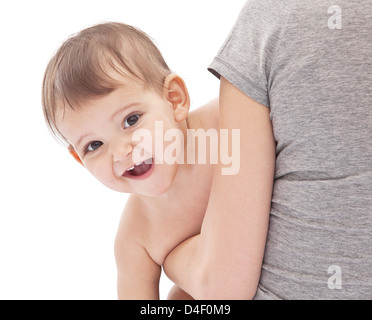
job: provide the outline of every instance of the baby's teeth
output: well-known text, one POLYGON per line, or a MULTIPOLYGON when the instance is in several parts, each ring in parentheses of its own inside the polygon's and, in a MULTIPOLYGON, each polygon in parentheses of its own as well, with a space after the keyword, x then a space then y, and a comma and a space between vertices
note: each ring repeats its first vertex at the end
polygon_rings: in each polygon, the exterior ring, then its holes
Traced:
POLYGON ((138 166, 142 164, 143 163, 148 164, 152 164, 152 159, 149 159, 143 162, 139 162, 134 165, 126 170, 127 171, 133 170, 135 167, 136 166, 138 166))

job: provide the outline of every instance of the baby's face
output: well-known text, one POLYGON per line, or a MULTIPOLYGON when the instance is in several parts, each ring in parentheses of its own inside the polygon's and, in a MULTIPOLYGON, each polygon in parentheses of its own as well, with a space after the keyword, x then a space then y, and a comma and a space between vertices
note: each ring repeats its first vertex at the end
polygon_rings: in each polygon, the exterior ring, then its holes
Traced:
POLYGON ((164 133, 169 128, 176 128, 180 125, 175 119, 172 105, 169 101, 154 90, 146 89, 136 83, 117 89, 108 95, 94 100, 74 110, 66 108, 64 115, 58 118, 57 126, 64 136, 74 148, 86 168, 100 181, 108 187, 119 192, 132 193, 156 196, 165 192, 169 189, 176 175, 178 167, 176 163, 172 164, 157 164, 155 160, 156 149, 155 136, 155 121, 162 121, 164 133), (133 134, 139 129, 144 129, 152 135, 151 146, 132 138, 133 134), (137 155, 140 147, 141 158, 143 161, 139 162, 132 158, 135 147, 137 155))

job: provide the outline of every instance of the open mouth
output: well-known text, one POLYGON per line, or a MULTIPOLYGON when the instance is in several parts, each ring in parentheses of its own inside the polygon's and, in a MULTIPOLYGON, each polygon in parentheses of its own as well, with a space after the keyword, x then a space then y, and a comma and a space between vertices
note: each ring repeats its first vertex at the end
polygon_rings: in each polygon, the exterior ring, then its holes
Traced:
POLYGON ((123 174, 123 177, 136 178, 146 178, 151 172, 152 167, 153 169, 153 159, 151 158, 141 162, 140 162, 127 169, 123 174))

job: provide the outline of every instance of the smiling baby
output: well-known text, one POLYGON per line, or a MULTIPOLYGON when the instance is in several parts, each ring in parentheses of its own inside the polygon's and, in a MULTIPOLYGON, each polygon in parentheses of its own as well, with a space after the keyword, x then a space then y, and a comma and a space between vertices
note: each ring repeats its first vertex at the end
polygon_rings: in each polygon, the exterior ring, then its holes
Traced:
POLYGON ((68 147, 70 151, 94 177, 113 190, 130 194, 122 215, 115 242, 115 253, 118 275, 118 298, 123 299, 158 299, 161 267, 168 254, 182 242, 200 232, 210 193, 214 162, 208 163, 188 160, 197 158, 204 152, 204 158, 212 158, 211 154, 218 147, 211 142, 196 150, 192 132, 209 132, 209 136, 218 129, 218 101, 214 100, 189 114, 190 100, 186 86, 182 78, 171 72, 159 51, 146 34, 136 28, 120 23, 104 23, 84 30, 66 40, 48 64, 43 83, 43 109, 48 126, 54 135, 68 147))

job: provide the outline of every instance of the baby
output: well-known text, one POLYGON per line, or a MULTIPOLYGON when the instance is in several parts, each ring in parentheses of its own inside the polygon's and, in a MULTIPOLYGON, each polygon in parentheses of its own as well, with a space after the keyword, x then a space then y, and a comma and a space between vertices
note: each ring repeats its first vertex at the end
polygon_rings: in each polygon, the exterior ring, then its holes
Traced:
MULTIPOLYGON (((130 194, 122 215, 115 242, 115 255, 118 273, 118 299, 159 299, 159 280, 163 263, 168 254, 183 241, 199 233, 207 206, 212 180, 213 164, 189 160, 198 159, 201 152, 205 152, 204 157, 212 159, 211 142, 203 148, 195 149, 196 140, 192 133, 218 129, 218 101, 214 100, 189 114, 190 100, 185 83, 179 76, 171 72, 159 51, 147 35, 135 28, 119 23, 105 23, 84 30, 66 41, 48 64, 43 82, 43 109, 47 123, 53 134, 66 144, 71 154, 102 183, 113 190, 130 194)), ((182 290, 174 288, 170 297, 181 298, 182 290)))

